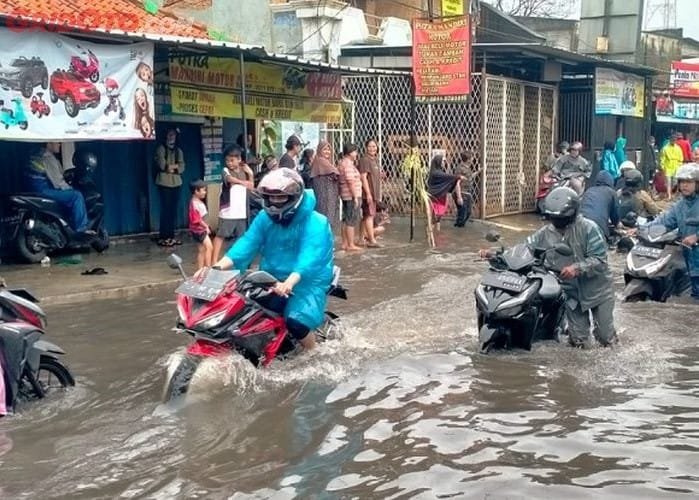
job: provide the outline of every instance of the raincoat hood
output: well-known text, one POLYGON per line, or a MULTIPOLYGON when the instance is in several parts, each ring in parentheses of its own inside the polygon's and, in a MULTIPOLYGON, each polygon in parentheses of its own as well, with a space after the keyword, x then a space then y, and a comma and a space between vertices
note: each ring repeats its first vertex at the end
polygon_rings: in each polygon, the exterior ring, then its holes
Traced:
POLYGON ((624 137, 618 137, 616 141, 616 149, 624 150, 627 144, 627 139, 624 137))
POLYGON ((614 189, 614 180, 609 172, 605 171, 600 171, 597 177, 595 186, 607 186, 614 189))

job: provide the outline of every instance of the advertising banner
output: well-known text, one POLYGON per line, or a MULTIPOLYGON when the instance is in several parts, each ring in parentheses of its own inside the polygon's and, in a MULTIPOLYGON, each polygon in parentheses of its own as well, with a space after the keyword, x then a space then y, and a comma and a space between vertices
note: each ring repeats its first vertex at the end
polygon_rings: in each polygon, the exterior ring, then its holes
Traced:
POLYGON ((695 64, 679 62, 671 62, 671 68, 670 83, 672 95, 678 97, 695 98, 699 99, 699 64, 695 64))
POLYGON ((667 92, 656 96, 656 117, 658 122, 682 123, 693 124, 699 124, 699 99, 693 99, 679 98, 672 96, 667 92))
MULTIPOLYGON (((341 78, 340 74, 327 74, 316 72, 308 72, 292 67, 284 67, 259 63, 245 63, 245 88, 246 93, 245 116, 249 119, 283 120, 322 123, 339 123, 342 115, 341 99, 342 95, 341 78)), ((241 79, 239 62, 235 59, 217 58, 205 56, 170 58, 171 102, 173 113, 234 118, 242 118, 241 98, 241 79)))
POLYGON ((454 16, 461 16, 469 13, 468 4, 468 0, 441 0, 441 11, 443 17, 454 16))
POLYGON ((645 94, 644 81, 642 77, 604 68, 597 68, 595 83, 595 112, 599 115, 612 115, 629 116, 642 118, 644 114, 644 98, 645 94))
POLYGON ((53 33, 32 31, 31 36, 0 28, 0 46, 5 47, 0 57, 0 139, 39 141, 93 139, 154 139, 155 129, 153 102, 153 44, 149 42, 126 45, 100 45, 76 40, 53 33))
POLYGON ((413 76, 415 84, 416 98, 419 102, 467 101, 470 91, 470 25, 468 15, 432 22, 417 19, 413 20, 413 76))

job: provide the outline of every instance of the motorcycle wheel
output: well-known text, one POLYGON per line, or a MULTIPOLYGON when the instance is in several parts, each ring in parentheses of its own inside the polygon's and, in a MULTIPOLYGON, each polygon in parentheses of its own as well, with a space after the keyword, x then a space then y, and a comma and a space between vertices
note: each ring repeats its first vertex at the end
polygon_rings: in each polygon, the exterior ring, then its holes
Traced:
POLYGON ((101 253, 108 249, 110 245, 109 235, 106 229, 100 228, 97 234, 97 239, 93 242, 91 246, 96 252, 101 253))
POLYGON ((631 303, 644 302, 649 300, 650 298, 647 293, 642 293, 632 295, 624 299, 624 302, 631 303))
POLYGON ((202 358, 189 355, 184 355, 177 366, 172 375, 166 383, 163 395, 163 402, 167 403, 183 396, 188 392, 190 383, 198 367, 201 362, 202 358))
POLYGON ((21 387, 19 392, 23 400, 27 400, 41 399, 54 392, 75 386, 75 382, 73 377, 68 368, 59 360, 50 356, 42 355, 40 359, 40 363, 39 368, 35 376, 31 378, 26 375, 23 376, 21 387))
POLYGON ((21 258, 30 263, 39 263, 42 259, 46 257, 47 253, 45 248, 39 246, 39 239, 35 236, 27 232, 26 228, 22 225, 19 230, 17 240, 17 250, 21 258))

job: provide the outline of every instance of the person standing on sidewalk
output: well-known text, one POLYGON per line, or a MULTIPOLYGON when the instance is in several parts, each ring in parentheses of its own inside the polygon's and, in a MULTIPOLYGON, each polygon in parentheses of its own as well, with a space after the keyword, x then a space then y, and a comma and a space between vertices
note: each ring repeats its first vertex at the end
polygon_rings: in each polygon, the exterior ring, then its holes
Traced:
POLYGON ((339 221, 339 171, 334 162, 331 145, 326 141, 321 141, 318 145, 317 152, 312 163, 310 175, 312 188, 316 198, 316 211, 326 216, 331 226, 332 232, 336 231, 339 221))
POLYGON ((460 163, 454 168, 454 174, 463 178, 459 182, 458 188, 454 193, 455 202, 457 207, 457 218, 454 227, 464 227, 470 217, 473 203, 473 193, 474 189, 473 181, 474 173, 472 168, 474 155, 471 151, 463 151, 460 155, 460 163))
POLYGON ((156 150, 156 160, 157 174, 155 183, 158 187, 160 195, 160 225, 159 229, 160 235, 158 242, 158 246, 173 246, 182 242, 174 238, 177 216, 179 212, 177 207, 182 183, 182 174, 185 168, 184 155, 177 143, 178 133, 176 129, 169 129, 166 134, 166 143, 158 146, 156 150))
POLYGON ((213 261, 217 262, 233 243, 243 235, 248 226, 248 190, 254 188, 254 174, 250 168, 242 162, 241 150, 236 146, 229 146, 224 152, 224 166, 222 174, 222 184, 219 205, 219 219, 217 233, 213 243, 213 261))
POLYGON ((299 156, 302 149, 302 143, 296 135, 293 135, 288 138, 285 146, 286 152, 279 160, 279 168, 289 168, 295 171, 298 171, 299 156))
POLYGON ((660 163, 665 179, 665 184, 668 200, 672 199, 672 192, 675 186, 675 176, 678 169, 684 162, 684 155, 681 147, 676 142, 678 138, 678 134, 674 134, 670 136, 669 142, 662 148, 660 155, 660 163))
POLYGON ((381 201, 381 171, 377 160, 378 150, 378 145, 374 139, 368 139, 365 144, 365 155, 360 159, 359 166, 363 191, 362 204, 362 224, 361 231, 362 239, 365 243, 367 247, 376 248, 380 246, 376 240, 374 229, 374 220, 377 209, 376 204, 381 201))
POLYGON ((355 240, 355 229, 361 218, 361 205, 362 185, 361 176, 356 166, 356 162, 358 153, 358 149, 356 145, 351 143, 346 143, 343 147, 343 157, 340 163, 340 194, 342 201, 342 249, 348 251, 360 251, 361 247, 357 246, 355 240))

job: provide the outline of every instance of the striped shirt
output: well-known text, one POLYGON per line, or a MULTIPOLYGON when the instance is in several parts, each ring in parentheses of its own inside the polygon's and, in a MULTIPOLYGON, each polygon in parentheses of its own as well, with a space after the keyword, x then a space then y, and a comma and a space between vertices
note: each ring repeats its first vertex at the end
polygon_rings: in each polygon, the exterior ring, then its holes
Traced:
POLYGON ((361 176, 356 166, 353 161, 347 158, 343 158, 339 168, 340 176, 339 180, 340 194, 341 199, 348 201, 357 198, 361 198, 362 188, 361 176))

